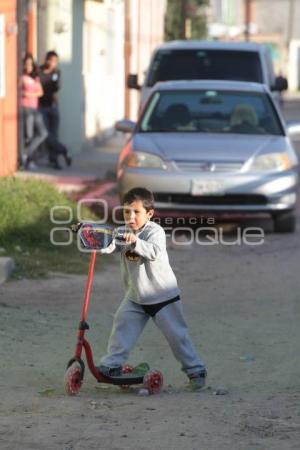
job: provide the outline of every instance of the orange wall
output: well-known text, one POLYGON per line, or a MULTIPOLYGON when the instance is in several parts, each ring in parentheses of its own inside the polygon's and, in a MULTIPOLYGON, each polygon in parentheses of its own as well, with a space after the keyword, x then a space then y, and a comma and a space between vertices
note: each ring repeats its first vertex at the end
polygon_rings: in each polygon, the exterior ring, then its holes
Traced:
POLYGON ((4 14, 5 18, 5 91, 4 98, 0 98, 0 176, 12 174, 16 170, 17 160, 17 39, 16 16, 16 0, 0 0, 0 14, 4 14))

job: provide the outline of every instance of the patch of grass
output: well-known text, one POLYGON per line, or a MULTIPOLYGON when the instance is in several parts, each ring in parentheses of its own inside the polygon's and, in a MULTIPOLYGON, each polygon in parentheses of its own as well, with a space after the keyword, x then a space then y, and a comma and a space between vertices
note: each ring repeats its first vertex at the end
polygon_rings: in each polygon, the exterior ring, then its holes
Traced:
MULTIPOLYGON (((1 255, 14 257, 17 267, 14 277, 23 277, 34 278, 46 276, 51 271, 58 271, 68 273, 87 273, 89 261, 89 255, 80 253, 77 248, 75 235, 73 239, 73 244, 66 246, 54 246, 49 239, 52 228, 68 227, 77 220, 76 204, 58 191, 56 187, 45 181, 29 179, 26 180, 12 177, 0 179, 0 241, 1 255), (50 215, 51 209, 58 206, 66 208, 55 208, 55 220, 71 221, 67 224, 53 224, 50 215)), ((69 238, 67 231, 57 231, 54 236, 56 241, 65 241, 69 238)), ((85 220, 95 220, 93 213, 86 208, 82 212, 85 220)))

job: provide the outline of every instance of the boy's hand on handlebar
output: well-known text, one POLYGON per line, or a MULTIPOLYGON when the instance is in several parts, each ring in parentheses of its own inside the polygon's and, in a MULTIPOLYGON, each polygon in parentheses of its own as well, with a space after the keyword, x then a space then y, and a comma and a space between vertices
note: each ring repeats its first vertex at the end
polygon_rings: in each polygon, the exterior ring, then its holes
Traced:
POLYGON ((126 243, 130 244, 134 244, 136 243, 137 237, 134 233, 128 232, 126 232, 123 234, 123 238, 126 243))

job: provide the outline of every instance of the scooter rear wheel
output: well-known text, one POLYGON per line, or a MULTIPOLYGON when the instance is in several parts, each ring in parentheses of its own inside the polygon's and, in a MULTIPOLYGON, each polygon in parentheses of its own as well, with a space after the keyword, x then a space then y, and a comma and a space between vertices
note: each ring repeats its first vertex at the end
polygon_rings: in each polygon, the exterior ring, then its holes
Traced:
POLYGON ((161 372, 157 370, 153 369, 148 371, 145 375, 143 380, 143 384, 144 388, 148 390, 150 394, 156 394, 160 392, 161 388, 163 385, 163 376, 161 372))
POLYGON ((83 376, 83 372, 82 368, 78 362, 74 362, 66 371, 64 379, 65 381, 65 390, 68 395, 76 395, 79 391, 81 387, 82 383, 83 376))

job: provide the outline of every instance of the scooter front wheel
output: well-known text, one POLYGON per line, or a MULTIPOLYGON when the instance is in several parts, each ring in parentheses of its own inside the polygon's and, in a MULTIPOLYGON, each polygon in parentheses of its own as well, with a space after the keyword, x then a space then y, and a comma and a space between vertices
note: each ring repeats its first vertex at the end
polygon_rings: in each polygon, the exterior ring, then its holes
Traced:
POLYGON ((75 362, 69 366, 67 370, 66 370, 64 379, 65 383, 65 390, 68 395, 76 395, 79 391, 81 387, 83 378, 83 370, 81 366, 78 362, 75 362))
POLYGON ((159 393, 163 385, 163 376, 161 372, 157 370, 153 369, 148 371, 145 375, 143 380, 143 384, 144 388, 148 390, 150 395, 151 394, 155 394, 159 393))

